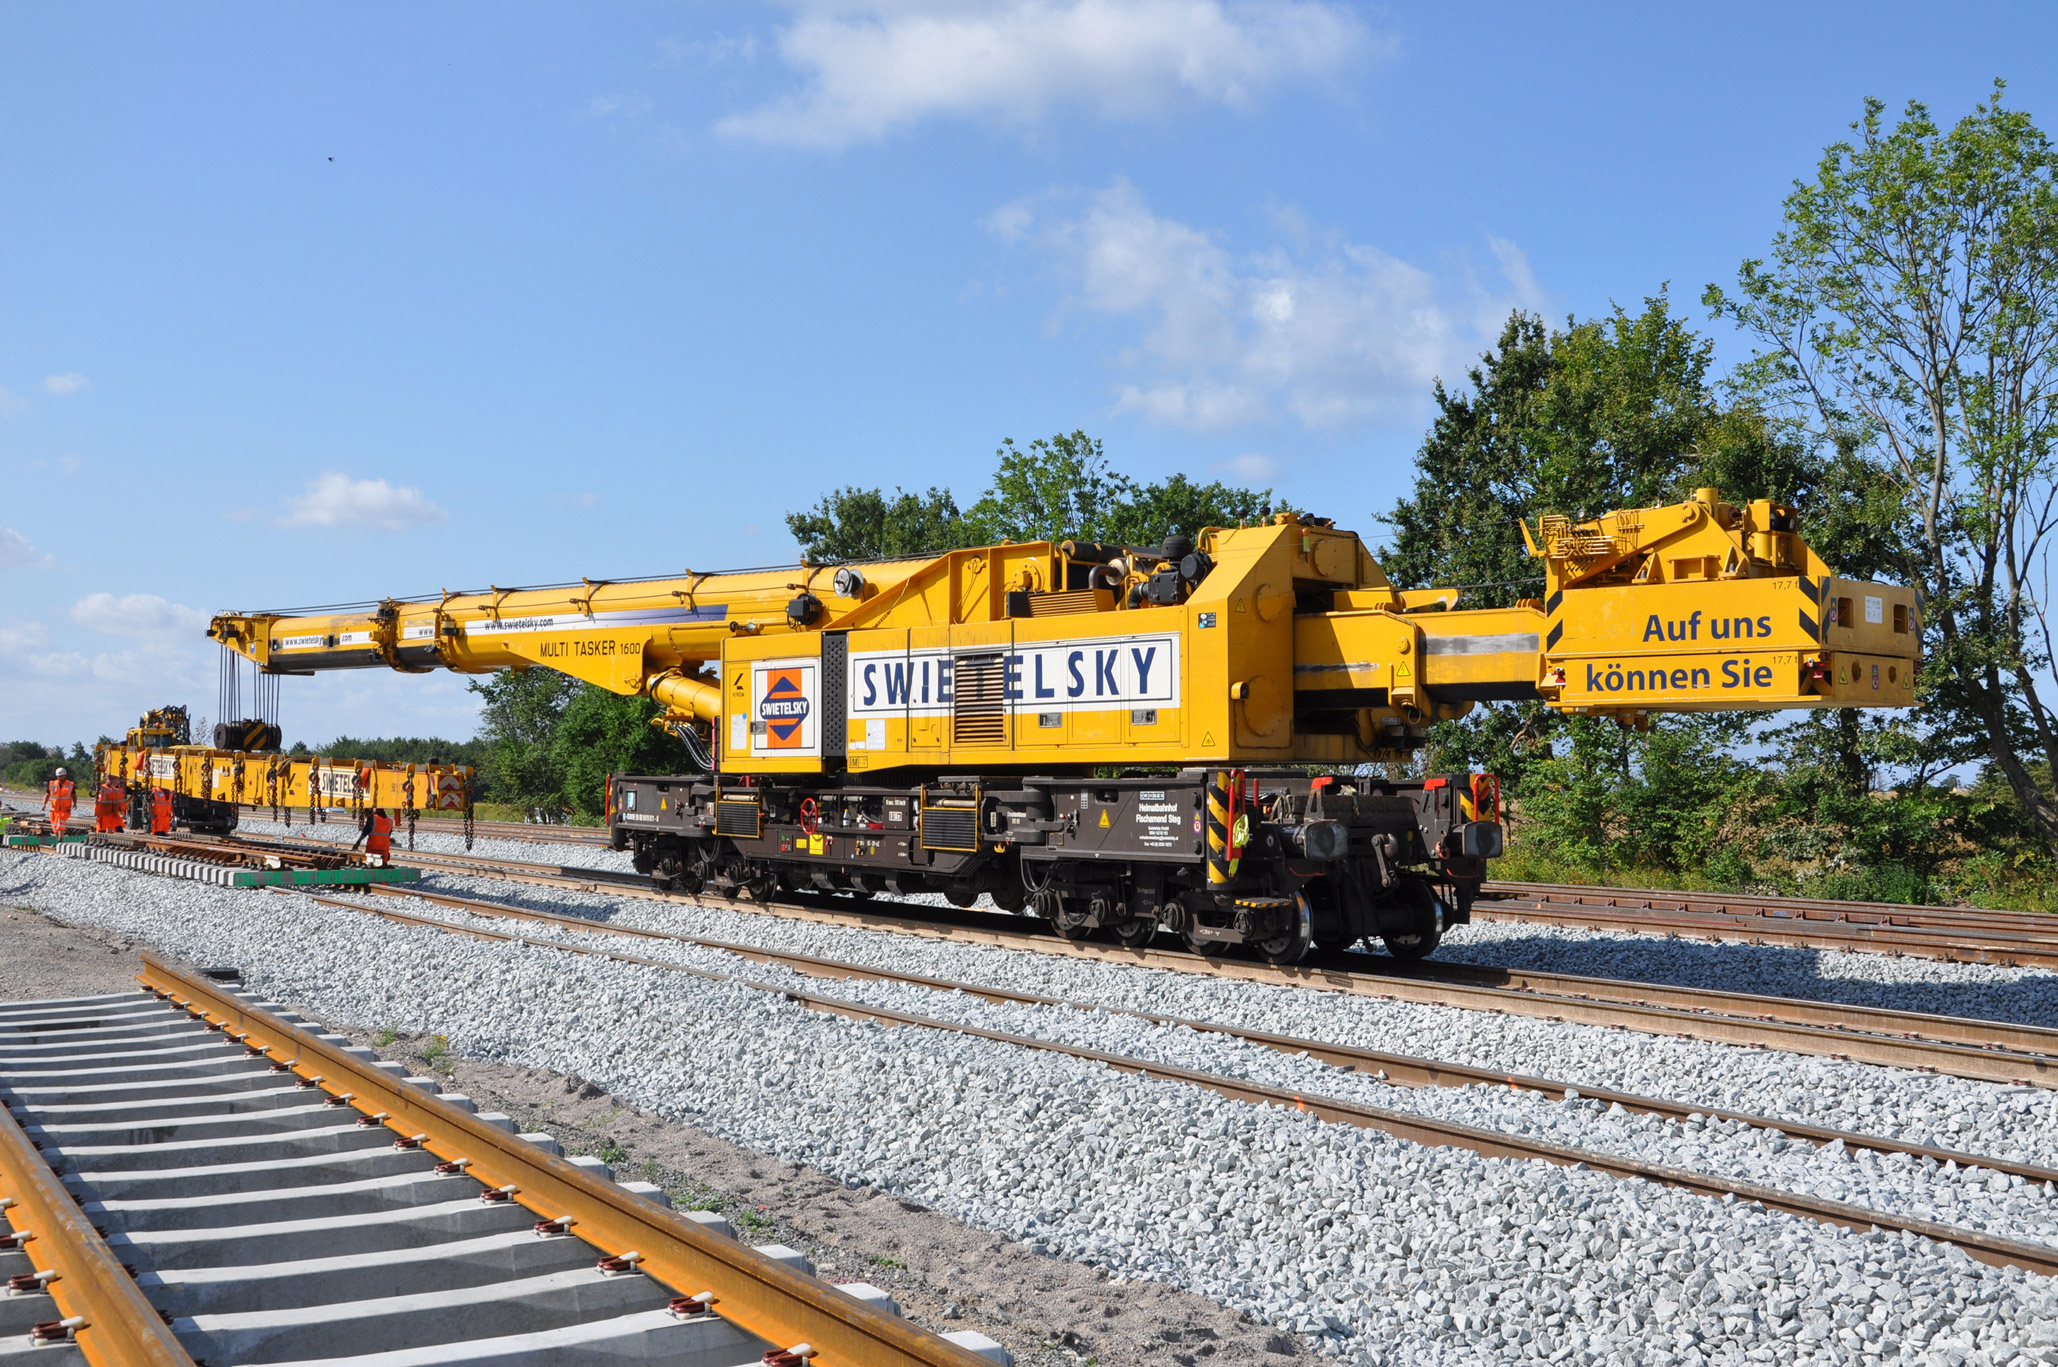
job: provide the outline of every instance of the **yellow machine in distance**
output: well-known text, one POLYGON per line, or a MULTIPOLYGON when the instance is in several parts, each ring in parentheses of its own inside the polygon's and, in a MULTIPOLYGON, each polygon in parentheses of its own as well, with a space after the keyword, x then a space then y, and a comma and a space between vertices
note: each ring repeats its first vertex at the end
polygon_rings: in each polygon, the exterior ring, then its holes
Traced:
POLYGON ((390 763, 275 752, 252 752, 185 743, 190 731, 186 709, 175 707, 150 711, 121 744, 103 743, 95 748, 97 774, 120 785, 126 798, 128 827, 149 829, 148 796, 159 789, 172 794, 174 825, 202 833, 225 834, 237 827, 240 808, 269 808, 282 816, 301 809, 314 821, 334 807, 358 811, 386 809, 404 821, 423 811, 468 812, 472 803, 472 771, 467 765, 390 763))
POLYGON ((712 777, 620 778, 613 789, 615 841, 671 886, 940 887, 952 896, 1034 903, 1062 929, 1173 927, 1204 946, 1246 941, 1279 958, 1356 930, 1418 945, 1462 915, 1500 841, 1497 814, 1473 780, 1372 781, 1318 789, 1265 771, 1399 761, 1421 745, 1427 727, 1487 701, 1525 699, 1638 724, 1661 712, 1910 705, 1921 624, 1909 589, 1840 579, 1799 538, 1794 511, 1762 500, 1735 506, 1702 489, 1689 502, 1575 522, 1549 515, 1523 533, 1545 566, 1543 596, 1509 608, 1464 610, 1457 589, 1396 590, 1356 534, 1299 513, 1140 547, 1034 541, 888 561, 391 599, 344 612, 222 614, 209 635, 273 673, 384 666, 406 671, 551 668, 623 694, 653 697, 678 729, 705 732, 712 777), (1105 765, 1144 770, 1130 780, 1094 780, 1105 765))

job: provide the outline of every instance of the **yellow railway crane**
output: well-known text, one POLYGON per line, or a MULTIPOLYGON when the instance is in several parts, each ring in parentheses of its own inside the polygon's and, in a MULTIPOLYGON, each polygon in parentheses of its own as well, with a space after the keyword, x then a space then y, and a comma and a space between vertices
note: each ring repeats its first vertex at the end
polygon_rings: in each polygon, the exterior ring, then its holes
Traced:
POLYGON ((1140 548, 1067 541, 996 545, 919 558, 392 599, 342 613, 218 615, 209 635, 273 672, 385 666, 405 671, 552 668, 622 694, 650 696, 707 757, 707 775, 614 776, 607 813, 615 842, 665 886, 771 893, 782 884, 853 893, 939 891, 963 906, 984 894, 1011 911, 1030 908, 1070 936, 1102 928, 1130 944, 1169 928, 1206 953, 1246 942, 1277 961, 1376 934, 1406 957, 1429 952, 1447 925, 1463 919, 1503 835, 1491 776, 1312 778, 1305 766, 1391 766, 1420 746, 1426 727, 1490 700, 1530 699, 1639 726, 1660 712, 1910 705, 1920 625, 1909 589, 1840 579, 1797 536, 1794 510, 1762 501, 1735 506, 1704 489, 1688 502, 1575 522, 1551 516, 1523 532, 1545 567, 1543 596, 1508 609, 1462 610, 1456 589, 1395 590, 1357 534, 1298 513, 1140 548))

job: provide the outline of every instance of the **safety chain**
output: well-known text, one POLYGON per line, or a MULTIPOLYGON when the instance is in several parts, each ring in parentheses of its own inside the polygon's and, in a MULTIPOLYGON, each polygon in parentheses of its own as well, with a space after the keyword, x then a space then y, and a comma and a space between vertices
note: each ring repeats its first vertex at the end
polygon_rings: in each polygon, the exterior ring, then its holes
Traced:
POLYGON ((310 826, 318 823, 325 824, 325 814, 318 804, 318 791, 321 785, 321 769, 322 761, 319 754, 311 757, 308 781, 308 818, 310 826))
POLYGON ((410 852, 415 852, 415 842, 417 811, 415 801, 415 766, 411 764, 407 767, 402 788, 408 833, 408 848, 410 852))
POLYGON ((474 801, 472 776, 467 772, 462 781, 463 817, 462 823, 465 848, 468 853, 472 849, 474 833, 474 801))

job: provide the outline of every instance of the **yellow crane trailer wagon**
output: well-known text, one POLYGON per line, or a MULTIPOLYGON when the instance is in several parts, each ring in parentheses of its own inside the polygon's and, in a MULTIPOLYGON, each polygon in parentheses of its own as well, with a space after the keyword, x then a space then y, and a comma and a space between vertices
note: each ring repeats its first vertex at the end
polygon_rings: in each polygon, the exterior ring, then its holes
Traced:
POLYGON ((1797 536, 1794 511, 1763 501, 1733 506, 1704 489, 1686 503, 1524 528, 1546 571, 1544 596, 1507 609, 1460 610, 1455 589, 1395 590, 1357 535, 1299 513, 1137 548, 1070 541, 996 545, 918 558, 392 599, 347 612, 226 614, 212 620, 210 636, 273 672, 383 666, 406 671, 550 668, 664 706, 664 721, 705 754, 706 775, 614 776, 607 812, 614 840, 663 886, 770 894, 782 885, 856 893, 936 891, 965 906, 984 893, 1006 910, 1031 909, 1071 937, 1102 928, 1128 944, 1171 929, 1205 953, 1247 943, 1277 962, 1375 934, 1403 957, 1424 955, 1468 909, 1504 838, 1492 776, 1309 778, 1307 768, 1399 762, 1421 745, 1426 727, 1489 700, 1531 699, 1640 726, 1658 712, 1910 705, 1920 623, 1909 589, 1840 579, 1797 536))
POLYGON ((473 791, 470 767, 450 764, 377 762, 279 752, 279 728, 256 719, 216 726, 216 737, 246 742, 252 749, 190 744, 186 708, 153 709, 120 743, 102 743, 95 753, 97 774, 122 786, 125 826, 133 831, 151 829, 150 799, 157 790, 171 794, 173 825, 199 833, 226 834, 236 829, 241 808, 269 808, 281 816, 303 809, 311 823, 325 818, 328 809, 342 808, 356 812, 383 808, 410 825, 422 811, 464 812, 469 820, 473 791))

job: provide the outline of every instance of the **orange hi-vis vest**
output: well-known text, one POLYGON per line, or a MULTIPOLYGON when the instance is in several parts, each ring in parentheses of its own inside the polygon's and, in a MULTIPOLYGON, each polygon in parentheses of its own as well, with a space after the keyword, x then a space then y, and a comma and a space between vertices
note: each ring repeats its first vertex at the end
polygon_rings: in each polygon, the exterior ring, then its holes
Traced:
POLYGON ((392 820, 382 813, 373 814, 371 828, 366 845, 367 853, 384 857, 390 854, 393 825, 392 820))
POLYGON ((168 835, 171 830, 173 815, 173 806, 172 795, 169 790, 157 789, 152 792, 151 805, 151 832, 157 835, 168 835))
POLYGON ((116 832, 122 829, 122 808, 124 795, 121 786, 113 780, 109 780, 95 793, 95 832, 116 832))

